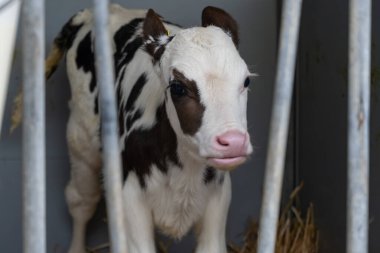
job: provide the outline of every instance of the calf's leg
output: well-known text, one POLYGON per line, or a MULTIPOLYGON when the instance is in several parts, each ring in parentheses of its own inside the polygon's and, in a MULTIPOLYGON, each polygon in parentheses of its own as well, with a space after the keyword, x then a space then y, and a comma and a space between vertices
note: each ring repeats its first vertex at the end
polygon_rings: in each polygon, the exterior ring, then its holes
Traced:
POLYGON ((124 208, 125 212, 126 225, 128 253, 155 253, 154 232, 154 227, 152 215, 152 211, 147 202, 145 196, 145 192, 140 185, 136 175, 132 172, 130 172, 124 186, 123 191, 124 208))
POLYGON ((65 193, 69 211, 73 220, 73 228, 71 244, 68 253, 85 253, 85 239, 86 225, 94 213, 101 196, 100 172, 101 166, 101 161, 99 147, 89 140, 91 139, 86 131, 71 117, 69 121, 67 132, 67 136, 71 167, 71 175, 70 180, 66 188, 65 193))
POLYGON ((71 178, 66 188, 65 194, 69 210, 73 220, 73 229, 71 245, 68 253, 85 253, 85 238, 86 226, 88 222, 93 215, 100 198, 101 193, 99 179, 98 169, 92 168, 83 162, 79 161, 72 162, 72 169, 71 178))
POLYGON ((196 228, 198 243, 196 250, 196 253, 226 253, 227 251, 226 247, 225 232, 228 210, 231 198, 231 183, 229 175, 226 173, 223 183, 218 190, 212 193, 203 216, 196 228))

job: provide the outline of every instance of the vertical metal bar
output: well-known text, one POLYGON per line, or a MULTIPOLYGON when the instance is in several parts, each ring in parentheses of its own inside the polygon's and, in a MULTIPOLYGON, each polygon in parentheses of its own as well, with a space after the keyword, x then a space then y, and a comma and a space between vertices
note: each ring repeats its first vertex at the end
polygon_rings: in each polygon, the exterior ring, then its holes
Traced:
POLYGON ((301 12, 302 0, 285 0, 283 6, 278 60, 275 84, 274 101, 271 118, 270 133, 269 143, 264 182, 264 191, 261 210, 260 225, 258 247, 258 253, 273 253, 275 248, 277 226, 283 175, 288 130, 290 113, 291 101, 293 90, 293 84, 298 38, 299 24, 301 12))
POLYGON ((124 217, 122 201, 122 185, 121 166, 118 134, 116 106, 116 102, 114 88, 114 69, 111 50, 111 43, 109 31, 109 4, 107 0, 94 0, 95 39, 97 78, 99 86, 102 128, 103 160, 103 172, 105 177, 106 195, 107 210, 109 223, 109 231, 111 239, 111 252, 118 253, 126 253, 126 238, 124 222, 124 217))
POLYGON ((348 253, 368 253, 368 201, 369 183, 368 179, 369 169, 369 128, 370 106, 370 66, 371 62, 370 58, 371 36, 371 0, 350 0, 349 39, 349 64, 348 131, 348 174, 347 229, 347 240, 346 244, 348 253))
POLYGON ((24 106, 23 133, 23 236, 23 253, 42 253, 46 252, 46 238, 45 173, 45 99, 44 56, 44 0, 29 0, 23 2, 22 11, 23 20, 22 27, 23 73, 24 106))

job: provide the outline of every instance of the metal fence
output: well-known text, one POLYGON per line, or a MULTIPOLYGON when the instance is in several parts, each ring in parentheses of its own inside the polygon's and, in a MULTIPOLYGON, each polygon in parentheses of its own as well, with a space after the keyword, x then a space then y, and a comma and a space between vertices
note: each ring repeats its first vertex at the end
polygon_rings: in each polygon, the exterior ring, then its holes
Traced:
MULTIPOLYGON (((369 187, 368 183, 369 159, 369 144, 370 68, 371 0, 350 0, 349 31, 349 92, 348 121, 348 154, 347 231, 346 244, 348 253, 363 253, 368 252, 368 197, 369 187)), ((276 235, 285 156, 293 83, 295 64, 302 0, 284 0, 281 24, 279 51, 273 109, 271 120, 269 143, 264 183, 264 192, 261 211, 258 249, 258 253, 273 253, 275 248, 276 235)))
MULTIPOLYGON (((24 103, 23 138, 24 206, 23 214, 24 224, 24 253, 46 253, 45 184, 45 143, 44 134, 45 130, 44 105, 44 99, 40 99, 45 95, 44 58, 44 0, 31 0, 24 1, 22 10, 23 20, 23 75, 24 103)), ((105 182, 107 210, 109 217, 109 229, 111 241, 111 251, 117 253, 126 253, 126 239, 122 203, 122 183, 120 153, 118 143, 117 118, 115 97, 113 91, 113 65, 108 27, 108 0, 94 0, 96 60, 97 74, 97 78, 100 89, 99 94, 100 106, 102 117, 103 171, 105 182)))
MULTIPOLYGON (((28 39, 23 39, 24 123, 23 131, 24 211, 24 252, 33 253, 46 253, 45 195, 44 100, 40 99, 44 93, 44 5, 42 0, 23 1, 23 36, 28 39)), ((369 128, 370 48, 371 0, 350 0, 349 80, 349 125, 348 168, 347 249, 347 253, 366 253, 368 246, 368 204, 369 128)), ((274 253, 285 154, 290 111, 302 0, 284 0, 273 110, 271 121, 270 136, 265 178, 263 202, 261 213, 258 253, 274 253)), ((106 195, 109 218, 109 229, 111 237, 112 253, 126 253, 126 238, 124 229, 121 196, 122 185, 118 144, 115 100, 112 85, 114 79, 113 74, 110 39, 108 35, 108 0, 94 0, 97 68, 103 71, 96 71, 100 89, 100 97, 102 117, 102 131, 104 171, 106 187, 106 195)))
POLYGON ((22 69, 24 97, 23 134, 23 203, 23 249, 25 253, 46 252, 46 212, 45 189, 46 174, 45 171, 45 100, 40 97, 45 97, 44 56, 44 25, 44 2, 39 0, 32 0, 30 1, 24 1, 22 5, 22 14, 23 18, 22 27, 22 33, 23 41, 22 45, 23 53, 23 62, 22 69))

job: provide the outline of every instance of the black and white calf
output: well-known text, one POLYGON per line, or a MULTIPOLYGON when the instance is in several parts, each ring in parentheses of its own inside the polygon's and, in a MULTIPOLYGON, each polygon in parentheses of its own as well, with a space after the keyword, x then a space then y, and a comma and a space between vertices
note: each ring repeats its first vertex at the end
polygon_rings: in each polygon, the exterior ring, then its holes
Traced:
MULTIPOLYGON (((112 36, 116 78, 115 93, 117 100, 121 152, 124 180, 123 193, 127 230, 129 253, 154 253, 154 227, 173 238, 182 238, 193 226, 198 237, 197 253, 226 253, 225 227, 231 192, 231 185, 228 171, 243 163, 252 151, 246 117, 247 91, 250 73, 237 50, 238 38, 237 25, 234 19, 223 10, 212 7, 205 8, 202 15, 202 27, 184 29, 164 21, 152 10, 127 10, 118 5, 110 5, 110 27, 112 36)), ((85 253, 85 226, 93 214, 102 192, 99 177, 101 166, 100 119, 98 101, 98 90, 94 66, 93 19, 91 11, 85 10, 76 14, 63 28, 56 40, 46 63, 47 75, 51 74, 65 53, 68 76, 71 86, 70 116, 67 129, 67 138, 71 163, 71 178, 66 189, 66 198, 73 221, 73 238, 69 253, 85 253)))

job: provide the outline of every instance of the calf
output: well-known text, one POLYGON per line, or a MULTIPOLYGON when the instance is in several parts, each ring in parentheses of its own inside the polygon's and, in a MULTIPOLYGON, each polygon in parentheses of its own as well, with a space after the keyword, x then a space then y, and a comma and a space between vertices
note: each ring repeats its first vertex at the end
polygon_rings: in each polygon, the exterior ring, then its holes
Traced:
MULTIPOLYGON (((115 93, 117 100, 121 156, 123 164, 123 196, 129 253, 155 253, 154 234, 155 225, 162 233, 180 239, 194 226, 198 240, 196 253, 226 253, 225 236, 226 219, 231 196, 231 183, 228 171, 243 163, 252 151, 246 120, 247 88, 250 74, 246 64, 237 52, 238 36, 237 25, 234 19, 223 10, 213 7, 204 8, 202 15, 202 27, 184 29, 163 20, 152 10, 127 10, 118 5, 110 5, 110 30, 113 40, 113 52, 115 67, 115 93)), ((100 132, 100 117, 94 57, 93 13, 84 9, 71 18, 57 37, 46 62, 47 76, 53 72, 61 58, 66 54, 67 72, 71 87, 70 115, 67 128, 67 137, 71 167, 71 177, 65 192, 69 210, 73 218, 73 237, 69 253, 84 253, 86 224, 93 214, 101 195, 100 172, 102 166, 100 132)))

